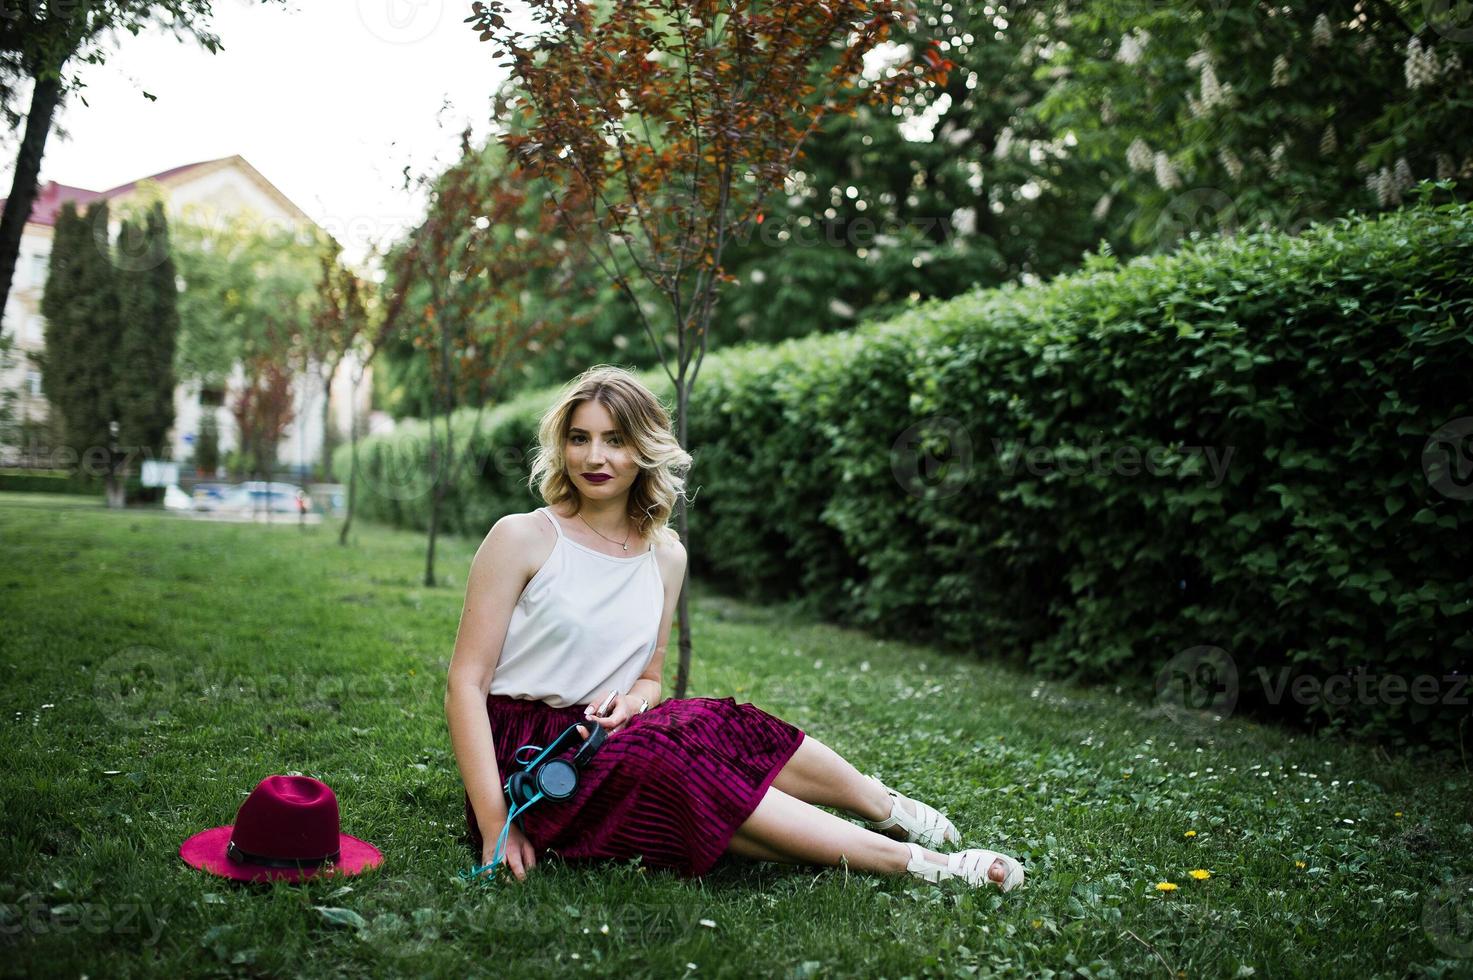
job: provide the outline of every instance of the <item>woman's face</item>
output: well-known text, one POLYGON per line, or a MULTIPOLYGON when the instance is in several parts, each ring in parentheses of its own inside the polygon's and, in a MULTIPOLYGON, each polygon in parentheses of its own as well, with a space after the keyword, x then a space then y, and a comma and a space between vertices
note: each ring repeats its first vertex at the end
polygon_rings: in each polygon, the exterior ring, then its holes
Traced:
POLYGON ((640 470, 625 434, 617 429, 616 423, 603 405, 593 400, 587 400, 577 406, 573 413, 564 449, 569 475, 580 493, 592 499, 615 498, 628 492, 640 470), (596 480, 594 476, 604 476, 608 479, 596 480))

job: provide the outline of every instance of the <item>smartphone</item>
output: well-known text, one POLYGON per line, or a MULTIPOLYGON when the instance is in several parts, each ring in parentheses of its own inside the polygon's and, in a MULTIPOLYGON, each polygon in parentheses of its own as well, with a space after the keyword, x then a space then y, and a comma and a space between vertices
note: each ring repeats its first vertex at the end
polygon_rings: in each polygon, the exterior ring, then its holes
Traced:
POLYGON ((605 716, 612 706, 618 695, 618 691, 612 691, 604 702, 593 712, 593 716, 598 717, 605 716))

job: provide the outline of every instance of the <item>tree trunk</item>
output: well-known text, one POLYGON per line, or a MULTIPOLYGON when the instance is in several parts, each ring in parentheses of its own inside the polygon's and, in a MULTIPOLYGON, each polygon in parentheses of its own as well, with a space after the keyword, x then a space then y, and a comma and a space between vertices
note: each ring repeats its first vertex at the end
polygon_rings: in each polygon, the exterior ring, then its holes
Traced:
MULTIPOLYGON (((685 574, 678 600, 677 613, 679 624, 679 662, 674 697, 685 698, 689 678, 692 649, 692 638, 689 611, 690 562, 688 557, 685 574)), ((677 405, 677 441, 683 447, 687 445, 689 391, 682 376, 677 379, 676 391, 677 405)), ((692 554, 685 496, 677 497, 676 520, 679 536, 688 556, 692 554)))
POLYGON ((19 253, 22 234, 37 196, 37 182, 45 146, 56 110, 61 100, 61 66, 57 66, 57 77, 34 79, 33 93, 24 136, 18 153, 11 191, 0 220, 0 318, 5 310, 19 253))
POLYGON ((332 374, 336 371, 331 369, 322 379, 324 402, 322 410, 322 430, 321 475, 323 482, 331 482, 331 462, 330 425, 331 421, 330 404, 330 390, 332 374))
POLYGON ((356 372, 350 392, 350 472, 349 476, 345 518, 339 537, 339 546, 346 546, 353 515, 356 484, 358 469, 357 444, 357 427, 356 394, 366 368, 366 364, 356 372))
MULTIPOLYGON (((434 558, 441 499, 443 495, 445 478, 437 453, 434 431, 435 412, 433 402, 435 396, 433 391, 428 423, 430 440, 431 505, 429 519, 427 558, 424 586, 435 587, 434 558)), ((442 404, 445 421, 445 451, 447 458, 453 450, 451 422, 456 406, 456 394, 451 372, 451 350, 449 328, 440 317, 439 311, 443 308, 440 295, 432 286, 432 296, 436 311, 436 323, 440 340, 441 377, 445 387, 442 404)))
POLYGON ((110 509, 121 509, 125 507, 126 473, 115 467, 110 469, 105 476, 105 492, 106 506, 110 509))
MULTIPOLYGON (((429 419, 430 451, 431 502, 429 520, 426 572, 424 583, 426 587, 434 587, 436 583, 434 561, 442 502, 454 457, 453 437, 451 423, 457 400, 453 390, 447 386, 447 394, 443 411, 445 434, 443 449, 437 445, 434 433, 434 423, 435 413, 432 408, 429 419)), ((448 341, 445 347, 448 353, 448 341)))
MULTIPOLYGON (((436 443, 433 429, 434 413, 432 412, 429 419, 430 443, 430 458, 429 463, 432 482, 426 561, 424 584, 427 588, 435 586, 434 562, 440 504, 443 487, 439 464, 439 450, 436 443)), ((447 444, 449 440, 447 420, 447 444)))

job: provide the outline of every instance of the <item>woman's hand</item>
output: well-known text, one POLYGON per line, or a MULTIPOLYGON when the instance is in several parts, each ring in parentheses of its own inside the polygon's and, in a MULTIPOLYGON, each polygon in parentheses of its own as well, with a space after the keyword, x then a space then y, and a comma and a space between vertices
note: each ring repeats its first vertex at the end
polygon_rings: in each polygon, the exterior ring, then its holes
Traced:
MULTIPOLYGON (((512 822, 507 834, 503 857, 503 861, 510 869, 519 882, 524 881, 527 873, 536 863, 534 848, 516 823, 512 822)), ((483 832, 482 866, 489 865, 494 859, 501 828, 495 828, 490 832, 483 832)))
MULTIPOLYGON (((630 694, 616 698, 607 715, 601 716, 592 716, 595 704, 602 703, 602 698, 586 707, 585 719, 596 723, 605 729, 609 736, 621 730, 632 716, 637 713, 639 701, 630 694)), ((580 723, 579 729, 586 739, 591 733, 591 729, 580 723)))

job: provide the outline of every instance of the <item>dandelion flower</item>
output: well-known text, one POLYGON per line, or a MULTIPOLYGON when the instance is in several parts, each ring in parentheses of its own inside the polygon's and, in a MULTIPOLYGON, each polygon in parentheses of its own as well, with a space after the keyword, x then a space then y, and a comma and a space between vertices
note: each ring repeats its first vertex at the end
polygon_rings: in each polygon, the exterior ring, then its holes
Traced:
POLYGON ((1178 886, 1174 883, 1170 882, 1160 882, 1155 885, 1156 891, 1167 892, 1177 890, 1178 886))
POLYGON ((1205 880, 1211 877, 1211 872, 1204 869, 1196 869, 1189 872, 1192 877, 1197 880, 1205 880))
POLYGON ((1403 815, 1402 811, 1396 811, 1394 814, 1395 817, 1402 817, 1403 815))
POLYGON ((1295 863, 1296 868, 1300 868, 1301 869, 1306 867, 1306 863, 1300 860, 1296 860, 1295 863))
POLYGON ((1196 837, 1197 833, 1195 830, 1189 830, 1184 833, 1184 837, 1191 838, 1196 837))

